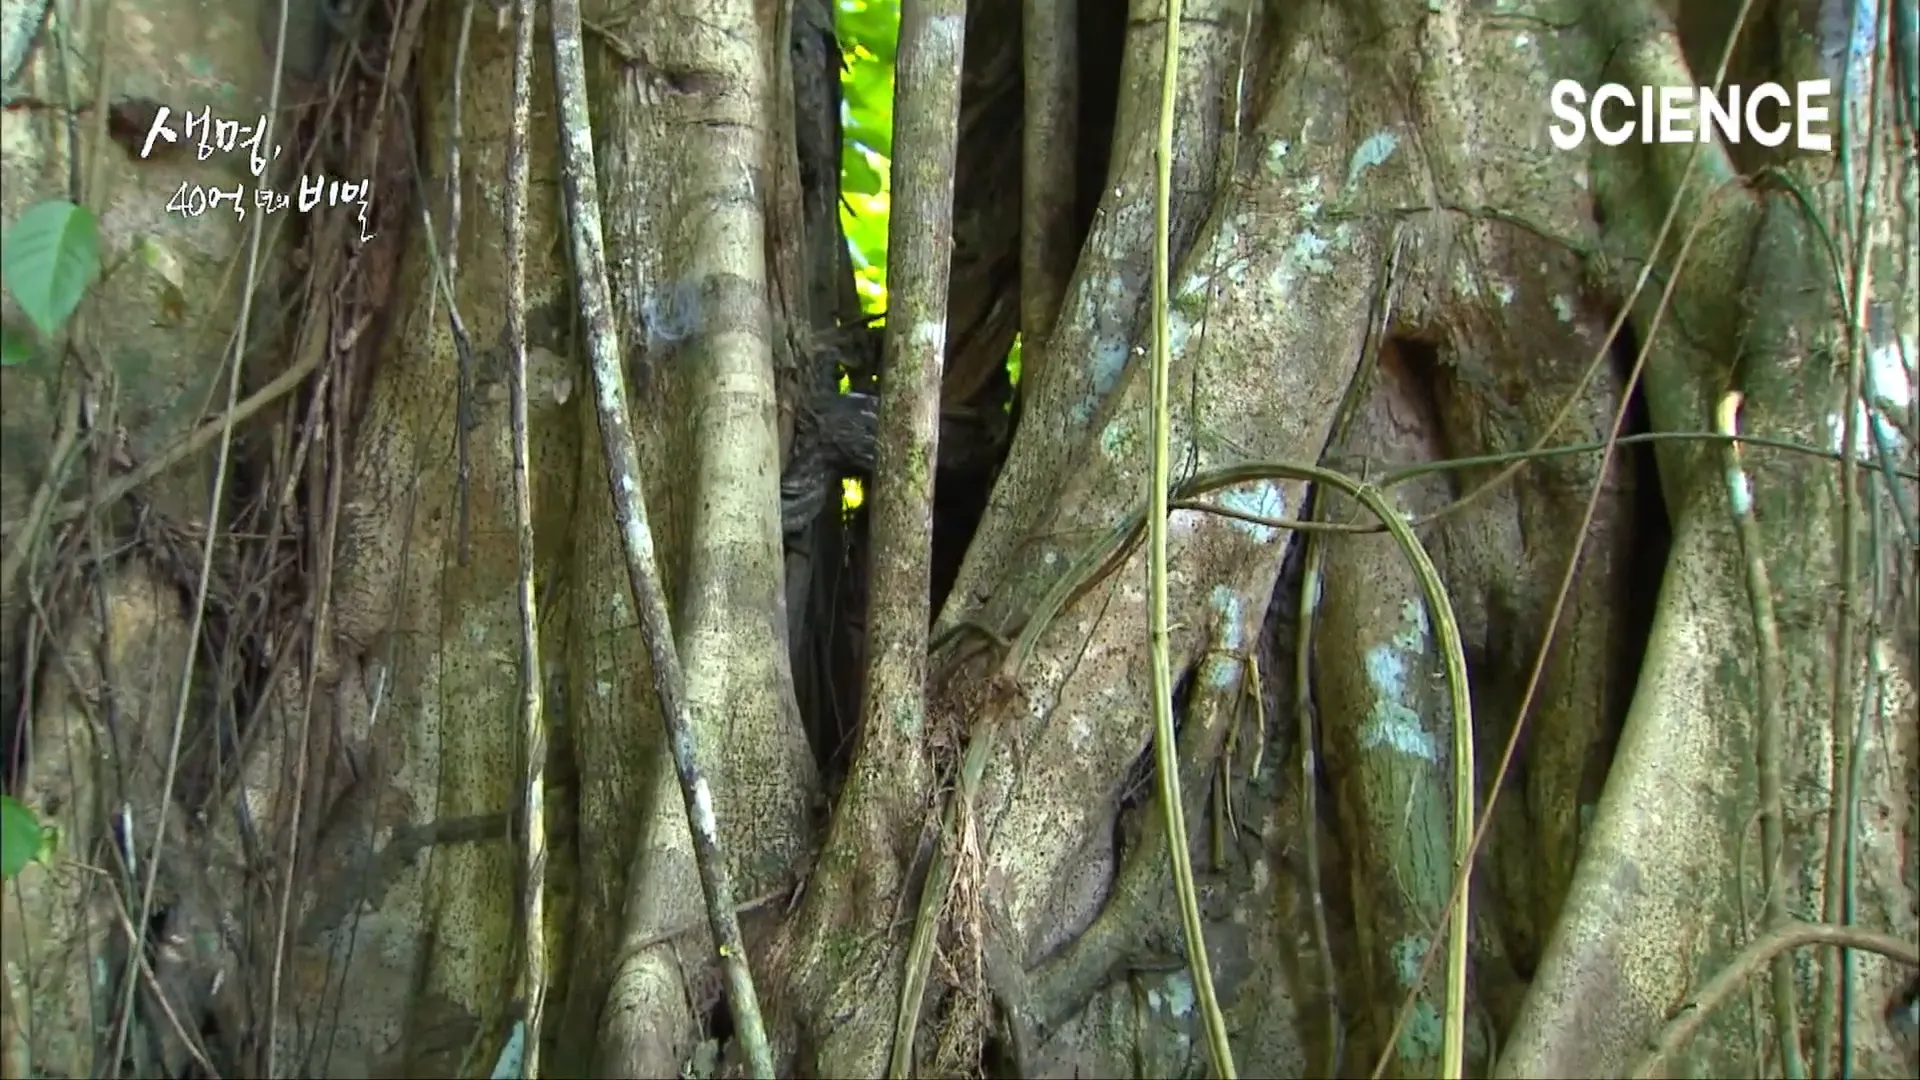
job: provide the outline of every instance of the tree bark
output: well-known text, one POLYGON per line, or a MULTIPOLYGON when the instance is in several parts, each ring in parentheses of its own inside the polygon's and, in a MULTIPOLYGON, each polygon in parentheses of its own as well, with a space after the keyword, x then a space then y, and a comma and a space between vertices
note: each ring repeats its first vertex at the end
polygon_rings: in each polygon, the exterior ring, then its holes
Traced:
MULTIPOLYGON (((1379 486, 1413 516, 1458 612, 1471 675, 1476 805, 1494 804, 1470 885, 1469 1071, 1497 1075, 1622 1075, 1696 992, 1789 912, 1914 937, 1916 589, 1901 504, 1915 506, 1913 372, 1911 136, 1870 154, 1867 99, 1850 107, 1845 160, 1755 147, 1681 146, 1555 148, 1542 131, 1551 81, 1710 84, 1737 4, 1250 4, 1188 3, 1176 91, 1171 385, 1176 475, 1244 462, 1322 462, 1379 486), (1744 544, 1724 445, 1700 437, 1735 389, 1758 544, 1744 544), (1849 182, 1874 191, 1860 274, 1843 204, 1849 182), (1748 591, 1756 549, 1771 583, 1771 627, 1748 591), (1780 640, 1777 701, 1759 694, 1767 637, 1780 640), (1599 453, 1619 429, 1653 439, 1599 453)), ((222 1069, 336 1077, 494 1073, 532 1036, 553 1076, 727 1071, 719 974, 627 576, 584 368, 555 156, 550 49, 536 46, 527 256, 531 481, 543 672, 520 672, 501 237, 512 32, 455 6, 410 3, 333 58, 342 71, 400 63, 384 106, 377 81, 349 81, 351 167, 375 169, 380 237, 361 245, 325 214, 274 242, 254 310, 313 279, 299 328, 260 321, 242 396, 290 370, 314 375, 238 428, 206 641, 188 642, 215 428, 201 415, 239 295, 213 286, 245 231, 160 210, 175 187, 226 166, 102 147, 82 199, 99 210, 105 263, 66 367, 0 370, 0 550, 33 537, 0 602, 1 690, 28 728, 8 789, 61 830, 61 856, 6 888, 7 1068, 104 1074, 129 961, 123 861, 148 857, 162 805, 172 824, 125 1066, 173 1076, 202 1053, 222 1069), (540 678, 549 709, 546 1031, 518 1026, 522 679, 540 678), (162 796, 175 717, 186 716, 173 805, 162 796)), ((1024 21, 1014 0, 970 6, 948 165, 900 140, 901 207, 937 224, 951 182, 953 245, 896 253, 893 333, 918 349, 877 390, 912 407, 875 423, 870 398, 836 393, 846 331, 831 7, 814 0, 666 0, 584 8, 599 197, 648 511, 689 702, 783 1075, 877 1075, 895 1042, 900 973, 936 844, 956 868, 916 1029, 916 1068, 1050 1076, 1184 1073, 1201 1034, 1150 798, 1145 556, 1127 550, 1099 575, 1083 559, 1143 504, 1153 130, 1166 28, 1157 1, 1024 21), (810 659, 853 621, 840 580, 881 566, 854 778, 828 805, 822 723, 853 695, 810 659), (924 505, 972 428, 998 480, 944 605, 906 596, 930 564, 924 505), (871 561, 843 567, 838 478, 878 467, 871 561), (1003 464, 992 382, 1016 328, 1032 334, 1003 464), (994 733, 970 810, 942 833, 956 768, 994 733), (903 285, 949 276, 946 300, 903 285)), ((1182 767, 1211 963, 1237 1058, 1271 1074, 1431 1074, 1449 1002, 1429 960, 1451 896, 1452 714, 1433 679, 1425 604, 1383 537, 1328 534, 1323 588, 1302 597, 1290 564, 1307 486, 1279 479, 1241 483, 1171 515, 1171 601, 1182 767), (1299 745, 1295 669, 1305 678, 1319 737, 1299 745), (1300 604, 1319 623, 1304 661, 1292 654, 1300 604)), ((1842 965, 1792 958, 1788 984, 1705 1019, 1667 1061, 1673 1075, 1771 1075, 1786 1045, 1832 1072, 1844 1030, 1856 1076, 1912 1075, 1892 1002, 1912 972, 1861 954, 1842 965)), ((72 31, 71 56, 109 56, 107 101, 253 112, 267 85, 252 8, 202 26, 124 4, 72 31), (244 101, 201 89, 155 56, 193 56, 244 101)), ((63 191, 105 118, 52 122, 65 95, 44 34, 7 86, 5 218, 63 191)), ((1856 28, 1809 0, 1775 0, 1750 13, 1729 81, 1833 77, 1856 28)), ((900 80, 902 131, 941 79, 900 80)), ((75 102, 95 100, 90 65, 69 64, 75 102)), ((1354 507, 1328 498, 1316 515, 1344 527, 1354 507)))

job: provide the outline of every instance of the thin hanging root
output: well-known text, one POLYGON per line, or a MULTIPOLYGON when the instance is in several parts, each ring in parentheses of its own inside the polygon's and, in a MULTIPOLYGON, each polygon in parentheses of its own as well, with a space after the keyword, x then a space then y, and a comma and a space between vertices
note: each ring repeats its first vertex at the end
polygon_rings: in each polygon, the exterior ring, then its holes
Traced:
MULTIPOLYGON (((1745 556, 1747 585, 1756 641, 1759 647, 1757 700, 1760 721, 1757 742, 1757 775, 1761 821, 1763 900, 1768 924, 1775 927, 1791 921, 1791 907, 1778 872, 1784 847, 1783 753, 1786 725, 1780 709, 1783 662, 1763 546, 1753 514, 1752 484, 1742 465, 1738 443, 1730 438, 1721 453, 1734 524, 1745 556)), ((1783 951, 1772 958, 1772 1002, 1782 1068, 1789 1080, 1800 1080, 1808 1075, 1799 1041, 1792 958, 1783 951)), ((1723 396, 1717 412, 1717 429, 1726 436, 1737 435, 1742 395, 1736 391, 1723 396)))
MULTIPOLYGON (((1315 935, 1324 986, 1328 1019, 1326 1076, 1339 1076, 1343 1057, 1344 1031, 1341 1018, 1338 985, 1327 921, 1318 839, 1317 777, 1311 659, 1325 553, 1325 533, 1311 532, 1307 535, 1296 639, 1294 702, 1300 745, 1300 814, 1309 892, 1313 911, 1315 935)), ((1308 512, 1309 521, 1321 519, 1323 500, 1317 493, 1308 512)), ((1344 430, 1335 432, 1344 441, 1344 430)))
POLYGON ((1249 775, 1257 776, 1262 769, 1268 741, 1268 719, 1265 713, 1263 687, 1257 652, 1250 650, 1247 657, 1248 669, 1247 691, 1252 697, 1254 703, 1256 744, 1254 757, 1249 767, 1249 775))
POLYGON ((693 854, 737 1036, 754 1077, 773 1078, 774 1063, 735 910, 732 882, 709 785, 697 751, 698 743, 640 480, 639 453, 627 407, 627 386, 620 340, 609 315, 613 308, 595 179, 593 131, 588 113, 585 65, 582 58, 580 8, 578 0, 556 0, 549 8, 557 107, 561 137, 562 182, 580 309, 586 313, 585 335, 609 487, 621 532, 623 561, 653 673, 654 684, 691 833, 693 854))
MULTIPOLYGON (((510 385, 514 504, 518 554, 518 587, 522 637, 522 819, 519 838, 523 848, 521 955, 518 992, 523 1011, 521 1037, 521 1077, 536 1080, 548 978, 544 900, 548 844, 544 797, 549 736, 542 701, 542 675, 538 641, 540 610, 534 584, 535 538, 532 507, 528 421, 525 295, 525 244, 529 181, 528 157, 534 10, 532 0, 518 0, 506 193, 507 216, 505 241, 508 285, 507 336, 512 365, 510 385)), ((498 12, 503 27, 509 10, 503 3, 498 12)))
POLYGON ((1797 948, 1815 945, 1871 952, 1908 966, 1920 966, 1920 949, 1894 936, 1860 928, 1807 923, 1791 920, 1775 926, 1743 949, 1678 1009, 1654 1040, 1650 1051, 1628 1075, 1636 1080, 1649 1080, 1663 1074, 1663 1067, 1751 976, 1797 948))
MULTIPOLYGON (((1237 699, 1233 722, 1228 729, 1216 784, 1218 814, 1224 816, 1225 836, 1237 835, 1237 817, 1232 788, 1233 759, 1243 724, 1244 713, 1237 707, 1239 700, 1252 699, 1255 750, 1246 775, 1250 778, 1259 776, 1267 746, 1267 724, 1257 652, 1249 649, 1245 654, 1231 654, 1246 665, 1246 675, 1241 684, 1241 692, 1237 699)), ((1224 839, 1216 833, 1214 859, 1217 867, 1224 858, 1224 839)))
POLYGON ((1173 683, 1168 645, 1171 631, 1168 607, 1168 504, 1170 489, 1170 367, 1169 292, 1173 135, 1182 0, 1166 0, 1155 177, 1151 382, 1151 485, 1148 494, 1148 617, 1153 686, 1153 740, 1158 790, 1168 858, 1171 864, 1185 945, 1214 1071, 1225 1080, 1234 1080, 1238 1075, 1212 978, 1194 884, 1181 796, 1172 709, 1173 683))

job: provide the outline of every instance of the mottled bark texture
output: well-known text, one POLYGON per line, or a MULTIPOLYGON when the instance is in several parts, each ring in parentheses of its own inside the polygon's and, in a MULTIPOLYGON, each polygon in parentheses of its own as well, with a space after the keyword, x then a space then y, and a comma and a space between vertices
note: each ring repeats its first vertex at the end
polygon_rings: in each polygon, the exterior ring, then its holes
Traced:
MULTIPOLYGON (((1711 83, 1738 7, 1734 2, 1191 2, 1181 29, 1173 199, 1172 402, 1176 471, 1252 460, 1327 461, 1372 481, 1447 457, 1477 460, 1386 491, 1416 515, 1501 483, 1418 532, 1447 581, 1470 662, 1480 805, 1499 797, 1474 873, 1469 1058, 1480 1075, 1626 1075, 1663 1023, 1758 934, 1770 875, 1791 910, 1914 938, 1916 580, 1895 496, 1914 506, 1912 150, 1866 152, 1868 130, 1911 132, 1912 102, 1868 125, 1866 5, 1756 0, 1728 80, 1849 79, 1848 156, 1709 146, 1682 187, 1688 146, 1553 147, 1546 130, 1552 82, 1711 83), (1727 389, 1743 392, 1743 451, 1783 649, 1783 865, 1759 859, 1756 630, 1718 446, 1697 440, 1727 389), (1624 402, 1628 427, 1668 441, 1512 463, 1500 454, 1605 440, 1624 402), (1858 275, 1842 205, 1846 175, 1875 191, 1858 275), (1837 462, 1850 422, 1870 467, 1844 477, 1837 462), (1362 371, 1352 427, 1329 448, 1332 421, 1362 371), (1859 405, 1846 384, 1856 346, 1873 382, 1859 405), (1496 789, 1493 772, 1518 724, 1513 768, 1496 789)), ((1016 636, 1043 594, 1142 499, 1153 131, 1165 30, 1161 3, 968 6, 949 249, 920 249, 896 274, 949 277, 947 296, 888 319, 917 378, 891 387, 864 355, 837 223, 832 8, 822 0, 588 4, 588 77, 616 317, 646 385, 630 406, 656 551, 752 961, 787 1074, 878 1075, 892 1045, 903 954, 931 845, 950 842, 958 872, 919 1025, 920 1074, 972 1066, 1039 1077, 1186 1073, 1199 1033, 1144 785, 1149 727, 1143 556, 1135 553, 1046 624, 1012 686, 989 634, 1016 636), (955 763, 985 721, 1001 733, 958 841, 935 834, 955 763), (913 496, 844 520, 834 496, 844 474, 913 496), (1035 360, 1011 393, 1002 363, 1017 329, 1035 360), (911 440, 871 405, 911 401, 911 440)), ((464 57, 460 176, 448 176, 461 5, 402 5, 406 144, 381 149, 445 230, 447 184, 462 192, 459 275, 441 289, 423 229, 408 234, 398 273, 344 240, 268 264, 356 289, 316 294, 306 337, 264 315, 246 389, 326 345, 315 383, 242 425, 207 640, 185 641, 211 458, 204 445, 99 516, 76 513, 85 484, 162 458, 214 387, 237 295, 214 287, 245 234, 228 218, 167 216, 167 196, 226 163, 99 155, 105 280, 68 368, 0 370, 0 550, 13 544, 43 483, 55 513, 4 596, 7 708, 29 722, 9 788, 61 829, 67 861, 31 867, 4 892, 5 1060, 93 1076, 119 985, 121 815, 151 842, 183 663, 197 660, 153 944, 159 990, 228 1076, 259 1070, 269 1019, 282 1076, 482 1075, 517 1045, 518 620, 501 345, 501 198, 511 35, 478 17, 464 57), (451 304, 472 340, 463 491, 451 304), (276 1000, 271 945, 287 874, 295 885, 276 1000)), ((1341 1072, 1431 1076, 1443 1001, 1421 970, 1448 887, 1451 723, 1432 686, 1431 623, 1400 561, 1379 536, 1331 535, 1308 675, 1318 710, 1318 818, 1304 815, 1285 574, 1302 485, 1241 484, 1171 518, 1172 649, 1208 949, 1237 1058, 1251 1074, 1308 1075, 1344 1044, 1341 1072)), ((665 1075, 731 1063, 687 831, 626 580, 578 338, 552 140, 534 140, 528 245, 532 497, 551 735, 547 1067, 553 1075, 665 1075)), ((116 94, 251 113, 264 81, 253 3, 192 20, 153 0, 74 30, 73 56, 109 55, 116 94)), ((1807 1057, 1829 1062, 1844 1019, 1855 1076, 1914 1075, 1907 972, 1856 952, 1844 1006, 1812 955, 1792 960, 1807 1057)), ((3 111, 8 222, 91 155, 92 126, 29 102, 3 111)), ((1672 1076, 1778 1073, 1766 988, 1707 1020, 1666 1069, 1672 1076)), ((130 1067, 172 1075, 192 1051, 143 988, 130 1067)), ((6 93, 64 100, 44 34, 6 93)), ((544 35, 534 80, 536 134, 556 122, 544 35)), ((948 181, 933 158, 894 163, 924 186, 948 181)), ((75 101, 95 100, 90 64, 69 65, 75 101)), ((933 80, 901 80, 901 121, 933 80)))

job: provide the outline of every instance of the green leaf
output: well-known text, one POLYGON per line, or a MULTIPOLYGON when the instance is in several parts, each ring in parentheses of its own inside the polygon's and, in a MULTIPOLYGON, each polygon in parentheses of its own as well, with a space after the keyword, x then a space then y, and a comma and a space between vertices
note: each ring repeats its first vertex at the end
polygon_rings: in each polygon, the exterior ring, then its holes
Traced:
POLYGON ((843 127, 844 141, 849 144, 860 147, 886 158, 891 158, 890 129, 860 122, 856 115, 855 120, 843 127))
POLYGON ((32 812, 10 796, 0 795, 0 879, 12 879, 27 865, 39 857, 42 844, 42 828, 32 812))
POLYGON ((848 145, 843 149, 842 176, 841 185, 843 193, 866 195, 878 195, 884 188, 883 178, 856 146, 848 145))
POLYGON ((890 60, 883 62, 877 58, 862 55, 851 59, 841 79, 844 103, 843 130, 845 137, 890 158, 893 120, 894 72, 890 60))
POLYGON ((862 49, 891 68, 894 62, 899 20, 899 0, 841 0, 836 15, 836 34, 845 52, 852 54, 858 49, 862 49))
POLYGON ((0 277, 24 313, 46 339, 52 339, 69 318, 99 271, 98 231, 94 215, 85 208, 63 200, 49 200, 30 207, 8 231, 0 251, 0 277))
POLYGON ((28 335, 8 326, 0 325, 0 367, 15 367, 28 362, 33 356, 34 344, 28 335))
POLYGON ((889 201, 887 172, 891 157, 896 58, 900 0, 835 0, 835 31, 842 50, 842 195, 842 221, 863 306, 870 312, 884 311, 886 304, 886 266, 889 201))
POLYGON ((841 79, 845 105, 844 120, 850 130, 858 131, 861 139, 878 148, 891 142, 893 101, 895 89, 892 70, 876 63, 864 62, 853 66, 841 79))

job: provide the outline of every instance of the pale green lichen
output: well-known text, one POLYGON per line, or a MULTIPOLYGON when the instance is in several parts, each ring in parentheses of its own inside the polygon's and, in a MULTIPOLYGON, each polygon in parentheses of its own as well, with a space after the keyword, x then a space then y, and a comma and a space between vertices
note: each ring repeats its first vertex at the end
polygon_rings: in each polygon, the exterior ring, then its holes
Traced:
POLYGON ((1430 946, 1429 940, 1416 936, 1400 938, 1392 947, 1392 958, 1395 974, 1403 988, 1411 988, 1417 983, 1421 967, 1430 946))
POLYGON ((1392 641, 1397 647, 1409 653, 1424 653, 1430 636, 1430 628, 1424 603, 1410 599, 1402 600, 1401 611, 1402 628, 1392 641))
POLYGON ((1192 1013, 1196 1002, 1195 989, 1187 973, 1183 971, 1170 974, 1164 982, 1164 992, 1160 989, 1148 989, 1147 1000, 1150 1010, 1158 1012, 1164 1008, 1170 1016, 1183 1017, 1192 1013))
POLYGON ((1392 131, 1382 130, 1371 135, 1356 148, 1350 160, 1346 186, 1351 187, 1357 183, 1365 172, 1386 162, 1396 150, 1399 140, 1392 131))
MULTIPOLYGON (((1241 514, 1270 519, 1284 518, 1286 514, 1285 497, 1278 484, 1269 479, 1230 487, 1218 493, 1217 500, 1222 506, 1241 514)), ((1273 527, 1234 517, 1232 523, 1262 544, 1271 543, 1278 535, 1278 530, 1273 527)))
POLYGON ((1367 649, 1363 660, 1374 700, 1361 730, 1361 746, 1370 749, 1385 747, 1427 762, 1438 762, 1442 756, 1439 743, 1422 718, 1409 685, 1409 666, 1423 661, 1430 632, 1424 605, 1410 598, 1402 602, 1400 628, 1389 642, 1367 649))
POLYGON ((1423 1062, 1437 1057, 1441 1053, 1443 1037, 1443 1026, 1438 1012, 1428 1001, 1418 1001, 1403 1030, 1398 1043, 1398 1048, 1403 1060, 1411 1062, 1423 1062))
POLYGON ((1364 660, 1374 699, 1367 718, 1361 729, 1361 745, 1368 751, 1385 747, 1427 762, 1438 762, 1440 754, 1438 743, 1426 727, 1418 711, 1408 703, 1405 660, 1394 647, 1382 645, 1368 650, 1364 660))
POLYGON ((1102 429, 1099 439, 1102 450, 1109 460, 1117 464, 1132 462, 1138 459, 1143 449, 1138 433, 1128 419, 1116 417, 1102 429))
POLYGON ((491 1075, 494 1080, 509 1080, 523 1075, 524 1049, 525 1038, 524 1021, 515 1020, 510 1035, 501 1051, 491 1075))
POLYGON ((1238 651, 1244 647, 1245 625, 1243 606, 1239 596, 1233 589, 1224 584, 1216 584, 1210 592, 1209 604, 1219 620, 1220 632, 1219 648, 1230 651, 1238 651))
POLYGON ((1305 268, 1320 273, 1327 273, 1333 271, 1335 266, 1334 262, 1325 256, 1333 248, 1333 243, 1310 230, 1303 230, 1294 237, 1291 252, 1292 259, 1305 268))

